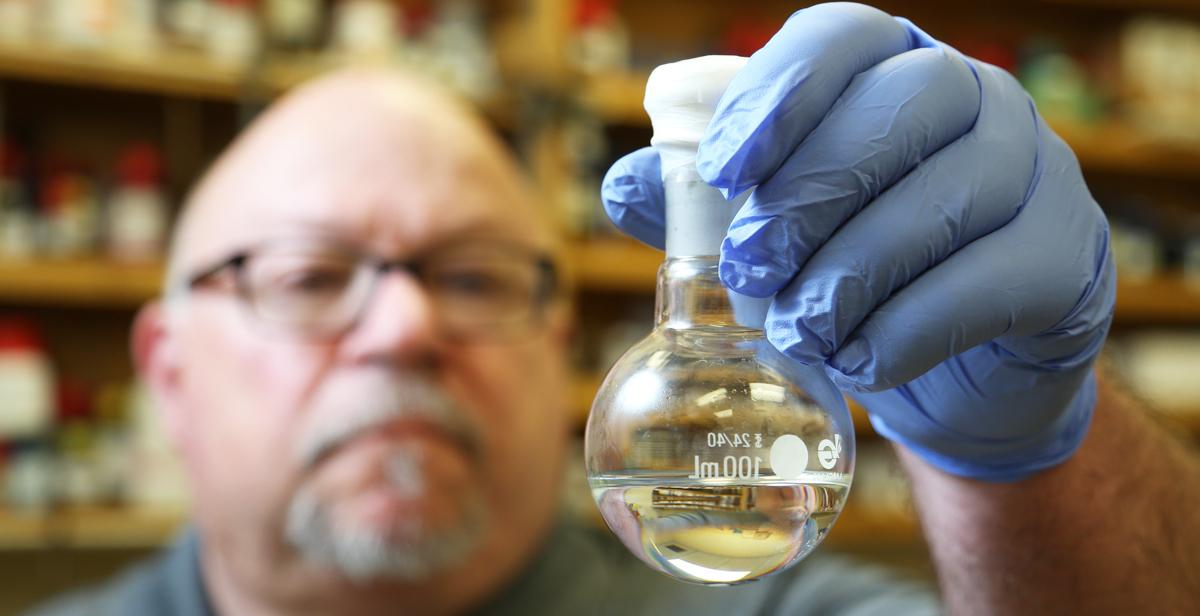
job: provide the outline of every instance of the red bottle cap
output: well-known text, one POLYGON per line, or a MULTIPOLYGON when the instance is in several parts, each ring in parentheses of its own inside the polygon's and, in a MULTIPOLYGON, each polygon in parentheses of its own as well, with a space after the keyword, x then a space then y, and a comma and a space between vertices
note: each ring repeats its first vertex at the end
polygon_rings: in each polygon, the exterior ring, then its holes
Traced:
POLYGON ((21 175, 24 171, 25 161, 21 151, 13 142, 6 140, 0 142, 0 177, 16 177, 21 175))
POLYGON ((596 26, 612 19, 616 12, 613 0, 578 0, 575 6, 574 23, 576 27, 581 29, 596 26))
POLYGON ((33 322, 28 319, 16 317, 0 319, 0 353, 9 352, 24 352, 41 350, 43 346, 40 334, 33 322))
POLYGON ((157 148, 150 143, 135 143, 124 149, 119 157, 117 165, 117 173, 119 184, 127 186, 158 186, 162 180, 163 170, 162 158, 157 148))

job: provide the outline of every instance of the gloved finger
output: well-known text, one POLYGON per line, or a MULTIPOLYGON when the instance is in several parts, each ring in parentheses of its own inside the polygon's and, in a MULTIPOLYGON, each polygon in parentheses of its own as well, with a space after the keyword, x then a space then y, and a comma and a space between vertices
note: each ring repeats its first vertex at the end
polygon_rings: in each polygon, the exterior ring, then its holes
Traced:
POLYGON ((980 92, 974 73, 957 52, 939 49, 918 49, 886 59, 856 77, 825 118, 792 153, 779 171, 759 185, 735 218, 722 245, 721 278, 731 289, 747 295, 765 297, 778 292, 792 279, 810 256, 847 220, 884 189, 900 179, 920 162, 970 130, 979 110, 980 92))
MULTIPOLYGON (((1039 366, 1042 372, 1072 370, 1091 361, 1104 339, 1111 318, 1114 294, 1107 271, 1110 266, 1107 223, 1082 181, 1067 171, 1041 168, 1050 159, 1054 165, 1078 165, 1064 144, 1052 134, 1042 139, 1032 194, 1015 218, 999 229, 967 245, 902 288, 870 314, 827 363, 827 373, 844 388, 875 392, 908 382, 937 365, 984 342, 993 341, 1000 354, 1015 363, 1039 366), (1049 147, 1063 150, 1052 156, 1043 150, 1049 147)), ((1039 122, 1039 131, 1049 131, 1039 122)))
POLYGON ((621 231, 651 246, 663 250, 665 242, 664 190, 661 182, 661 163, 657 153, 652 147, 645 147, 622 157, 608 170, 602 184, 601 197, 607 215, 621 231))
POLYGON ((714 119, 701 144, 697 165, 701 177, 731 196, 763 182, 822 119, 855 76, 886 59, 912 49, 916 41, 905 24, 876 9, 852 3, 819 4, 796 12, 764 47, 752 55, 748 63, 732 81, 717 108, 714 119))
POLYGON ((792 358, 809 365, 829 359, 861 322, 893 293, 964 246, 1008 223, 1022 207, 1034 177, 1038 135, 1026 94, 1009 74, 990 66, 976 65, 982 95, 979 115, 969 133, 940 150, 837 229, 833 236, 809 259, 795 279, 777 295, 766 320, 771 343, 792 358))
POLYGON ((1064 284, 1067 297, 1057 296, 1060 308, 1072 297, 1078 297, 1068 314, 1048 329, 1036 330, 1036 320, 1032 326, 1026 322, 1017 332, 1035 330, 1038 334, 1030 336, 1012 335, 996 340, 1006 353, 1024 362, 1049 371, 1064 371, 1085 364, 1089 366, 1103 344, 1113 317, 1116 295, 1116 275, 1110 247, 1110 231, 1106 217, 1089 192, 1076 159, 1069 146, 1038 117, 1038 130, 1043 136, 1043 146, 1039 156, 1050 162, 1022 213, 1030 218, 1029 224, 1041 232, 1040 236, 1029 235, 1028 241, 1055 242, 1047 247, 1059 249, 1042 254, 1051 263, 1044 275, 1057 275, 1064 284))

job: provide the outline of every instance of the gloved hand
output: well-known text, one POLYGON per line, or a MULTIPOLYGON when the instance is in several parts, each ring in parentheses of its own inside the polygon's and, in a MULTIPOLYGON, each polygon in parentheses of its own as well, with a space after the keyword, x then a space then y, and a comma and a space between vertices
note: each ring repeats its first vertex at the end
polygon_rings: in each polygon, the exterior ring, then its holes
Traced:
MULTIPOLYGON (((904 20, 861 5, 838 2, 798 11, 731 83, 701 144, 697 166, 702 177, 730 197, 755 187, 724 239, 719 273, 727 286, 746 295, 774 298, 766 322, 767 337, 782 353, 804 364, 821 364, 836 384, 866 407, 876 430, 950 473, 986 480, 1013 481, 1064 461, 1078 448, 1089 426, 1096 395, 1092 365, 1106 337, 1116 297, 1107 221, 1089 193, 1071 149, 1050 130, 1016 80, 1002 70, 961 55, 904 20)), ((625 232, 655 247, 663 246, 663 197, 657 154, 648 147, 620 159, 606 176, 601 194, 610 217, 625 232)))

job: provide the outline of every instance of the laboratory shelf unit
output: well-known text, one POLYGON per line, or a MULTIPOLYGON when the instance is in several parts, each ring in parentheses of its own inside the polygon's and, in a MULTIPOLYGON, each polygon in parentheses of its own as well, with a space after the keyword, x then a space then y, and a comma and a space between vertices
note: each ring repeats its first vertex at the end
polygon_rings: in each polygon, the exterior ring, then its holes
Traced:
MULTIPOLYGON (((573 425, 577 430, 582 431, 585 425, 594 399, 604 378, 604 374, 598 373, 591 374, 585 373, 575 374, 571 385, 569 405, 569 413, 573 425)), ((875 434, 868 419, 865 409, 852 400, 847 399, 856 433, 861 437, 873 437, 875 434)))
POLYGON ((181 511, 144 508, 128 506, 80 506, 41 512, 0 509, 0 548, 15 549, 39 549, 52 548, 75 549, 120 549, 157 547, 168 543, 179 531, 185 523, 186 515, 181 511))
MULTIPOLYGON (((574 3, 561 0, 498 0, 490 5, 487 27, 504 86, 496 97, 476 104, 525 159, 534 185, 564 222, 566 278, 581 316, 579 330, 614 340, 625 320, 648 327, 653 317, 649 309, 662 252, 606 230, 587 234, 568 230, 595 229, 596 211, 583 223, 562 196, 581 186, 591 190, 613 158, 648 142, 650 125, 642 106, 647 69, 660 62, 719 50, 717 31, 726 29, 734 12, 779 19, 810 3, 787 0, 752 0, 742 3, 684 0, 615 3, 631 34, 634 68, 593 70, 573 65, 578 36, 574 3), (611 151, 584 161, 573 122, 582 118, 603 133, 611 151), (659 18, 673 13, 687 13, 674 24, 659 18)), ((301 82, 337 66, 330 58, 311 52, 270 52, 246 67, 218 63, 199 49, 166 45, 147 58, 96 49, 65 48, 40 38, 24 43, 0 43, 0 129, 29 130, 30 152, 64 150, 85 156, 116 152, 129 141, 148 140, 162 146, 173 209, 224 145, 262 106, 301 82)), ((163 263, 123 264, 95 256, 0 261, 0 309, 32 318, 44 330, 51 359, 63 374, 94 383, 127 383, 134 375, 128 357, 128 329, 134 309, 162 293, 163 263)), ((120 550, 154 548, 170 542, 187 523, 187 512, 150 510, 129 506, 62 506, 39 512, 23 512, 0 504, 0 551, 9 551, 21 570, 34 568, 31 550, 43 551, 55 570, 74 579, 83 556, 107 558, 120 550)), ((1090 183, 1095 176, 1125 186, 1154 211, 1164 204, 1198 208, 1195 188, 1200 188, 1200 145, 1154 134, 1116 113, 1091 123, 1050 122, 1077 154, 1090 183), (1171 203, 1157 194, 1164 188, 1173 190, 1171 203)), ((880 0, 881 7, 912 17, 936 35, 979 27, 980 16, 1001 10, 1009 21, 984 24, 986 33, 1061 34, 1116 53, 1119 21, 1154 12, 1200 19, 1200 2, 1193 0, 1015 0, 1016 10, 940 0, 880 0)), ((1180 272, 1167 270, 1144 279, 1123 278, 1119 281, 1116 319, 1120 329, 1200 327, 1200 284, 1189 284, 1180 272)), ((828 540, 829 546, 865 553, 919 552, 920 530, 914 518, 868 498, 868 483, 861 480, 828 540)), ((575 368, 565 409, 575 436, 580 434, 606 366, 583 362, 575 368)), ((1200 408, 1165 411, 1164 424, 1200 443, 1200 408)), ((861 449, 890 447, 873 432, 862 408, 850 406, 861 449)), ((581 357, 601 357, 598 349, 584 348, 581 357)), ((1116 91, 1118 104, 1136 92, 1116 91)), ((598 197, 588 205, 600 209, 598 197)))
POLYGON ((15 78, 51 83, 155 94, 223 100, 238 99, 246 75, 244 70, 213 62, 200 52, 175 49, 161 49, 151 55, 135 56, 85 49, 69 49, 54 45, 5 43, 0 46, 0 77, 15 78))
MULTIPOLYGON (((59 549, 68 550, 144 549, 168 545, 187 525, 187 515, 181 511, 152 509, 133 506, 89 506, 64 508, 47 513, 30 512, 0 508, 0 549, 17 550, 59 549)), ((846 547, 878 542, 889 544, 908 544, 919 531, 914 520, 909 516, 896 513, 877 513, 865 510, 852 502, 843 513, 829 538, 831 545, 846 547)), ((588 522, 602 524, 597 516, 588 522)))
POLYGON ((657 271, 664 258, 663 252, 629 239, 615 238, 569 241, 567 252, 567 266, 569 279, 583 291, 611 291, 653 294, 656 282, 657 271))
POLYGON ((134 308, 159 294, 165 271, 160 264, 124 264, 97 258, 72 258, 74 259, 0 260, 0 302, 8 303, 107 308, 134 308))
MULTIPOLYGON (((216 62, 200 51, 164 46, 151 56, 136 56, 82 49, 72 49, 54 45, 18 45, 0 43, 0 80, 7 78, 52 84, 180 98, 207 100, 230 103, 269 101, 297 85, 322 74, 347 65, 333 58, 312 54, 300 54, 277 58, 252 67, 242 67, 216 62)), ((503 93, 476 103, 483 114, 500 127, 513 127, 515 114, 510 93, 503 93)))
MULTIPOLYGON (((576 284, 581 290, 614 291, 649 294, 653 293, 657 269, 663 258, 661 252, 632 240, 616 238, 583 242, 573 242, 569 251, 569 265, 576 284)), ((1145 278, 1120 278, 1118 284, 1116 314, 1117 323, 1196 324, 1200 321, 1200 280, 1188 281, 1180 272, 1168 272, 1145 278)))
MULTIPOLYGON (((98 258, 0 260, 0 302, 105 307, 135 307, 159 295, 164 276, 164 266, 160 263, 126 264, 98 258)), ((566 253, 567 278, 579 291, 653 294, 658 267, 664 258, 662 252, 629 239, 615 238, 570 241, 566 253)), ((1142 279, 1123 279, 1119 281, 1116 319, 1120 322, 1143 322, 1189 324, 1200 323, 1200 281, 1188 282, 1177 271, 1142 279)))
POLYGON ((1200 279, 1188 280, 1177 272, 1145 278, 1119 277, 1115 318, 1120 323, 1186 324, 1200 323, 1200 279))

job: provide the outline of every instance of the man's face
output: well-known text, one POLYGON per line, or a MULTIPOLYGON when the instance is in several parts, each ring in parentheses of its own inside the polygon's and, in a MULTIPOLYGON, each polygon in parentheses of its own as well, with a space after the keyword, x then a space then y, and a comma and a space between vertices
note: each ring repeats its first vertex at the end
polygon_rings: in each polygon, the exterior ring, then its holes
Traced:
MULTIPOLYGON (((266 322, 235 293, 232 270, 216 276, 167 317, 169 370, 150 370, 192 477, 198 522, 206 539, 285 570, 330 567, 360 581, 387 578, 409 582, 468 571, 476 559, 492 568, 526 555, 552 513, 563 434, 562 394, 565 382, 561 309, 554 307, 515 338, 482 332, 455 338, 444 330, 445 309, 417 276, 391 269, 381 276, 353 325, 336 336, 314 336, 266 322)), ((197 195, 177 256, 180 271, 195 272, 249 247, 331 242, 386 259, 423 259, 467 246, 512 245, 531 255, 550 248, 538 218, 495 146, 474 126, 422 95, 402 96, 375 82, 362 91, 344 82, 320 85, 271 112, 226 156, 197 195)))

